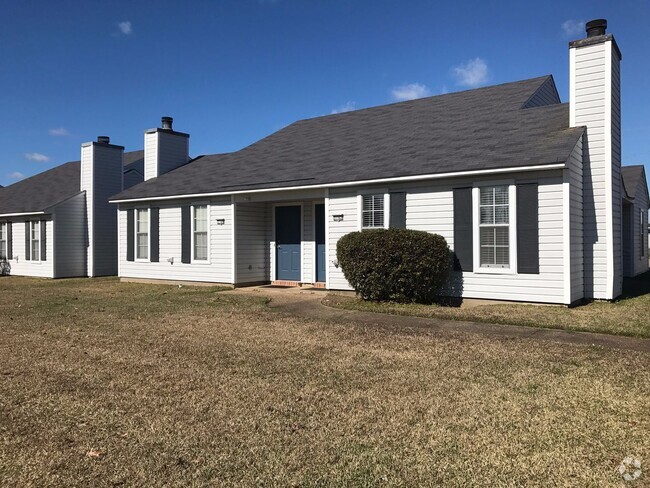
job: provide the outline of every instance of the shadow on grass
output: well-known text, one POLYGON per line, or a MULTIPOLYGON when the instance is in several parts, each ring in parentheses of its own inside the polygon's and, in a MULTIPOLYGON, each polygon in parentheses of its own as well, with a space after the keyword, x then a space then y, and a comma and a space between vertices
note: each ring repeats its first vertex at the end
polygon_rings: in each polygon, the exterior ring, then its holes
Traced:
POLYGON ((635 277, 629 278, 625 278, 623 284, 623 293, 620 299, 626 299, 639 297, 650 293, 650 271, 649 271, 635 277))

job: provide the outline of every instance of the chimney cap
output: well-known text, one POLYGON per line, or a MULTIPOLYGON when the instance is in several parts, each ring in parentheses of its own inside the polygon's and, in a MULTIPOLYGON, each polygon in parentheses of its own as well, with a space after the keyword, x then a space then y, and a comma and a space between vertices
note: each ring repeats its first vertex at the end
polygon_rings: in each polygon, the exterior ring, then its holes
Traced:
POLYGON ((97 143, 104 144, 109 144, 110 142, 110 137, 108 136, 98 136, 97 139, 97 143))
POLYGON ((605 35, 607 26, 607 19, 595 19, 586 23, 586 27, 587 37, 593 37, 605 35))
POLYGON ((169 116, 163 116, 161 119, 162 129, 173 130, 172 125, 173 127, 173 118, 169 116))

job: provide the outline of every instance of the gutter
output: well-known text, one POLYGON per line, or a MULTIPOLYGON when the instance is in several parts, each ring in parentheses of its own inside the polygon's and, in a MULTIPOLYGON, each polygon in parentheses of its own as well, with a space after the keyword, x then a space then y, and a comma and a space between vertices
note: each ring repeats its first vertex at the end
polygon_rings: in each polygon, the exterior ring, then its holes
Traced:
POLYGON ((541 165, 526 166, 514 168, 512 167, 496 169, 455 172, 375 179, 335 183, 273 188, 267 188, 248 190, 229 191, 209 193, 201 193, 181 195, 118 199, 109 200, 109 203, 120 203, 185 199, 257 193, 263 193, 284 191, 351 187, 363 185, 408 182, 468 176, 546 170, 563 169, 567 167, 565 163, 557 163, 541 165))

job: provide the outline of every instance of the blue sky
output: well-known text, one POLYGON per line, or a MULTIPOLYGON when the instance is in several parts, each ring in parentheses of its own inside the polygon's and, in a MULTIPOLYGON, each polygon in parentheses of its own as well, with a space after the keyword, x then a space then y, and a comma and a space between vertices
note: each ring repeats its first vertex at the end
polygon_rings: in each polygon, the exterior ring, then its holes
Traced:
POLYGON ((66 161, 79 159, 80 144, 105 134, 128 150, 142 149, 143 130, 159 125, 160 115, 174 116, 174 128, 191 134, 191 155, 225 152, 239 149, 299 119, 388 103, 392 101, 553 74, 564 102, 568 100, 568 41, 584 37, 581 22, 605 16, 622 50, 623 150, 624 164, 646 163, 650 172, 650 71, 649 2, 645 0, 609 1, 552 1, 534 4, 520 0, 462 2, 355 0, 91 1, 0 1, 3 21, 0 37, 0 184, 6 185, 66 161))

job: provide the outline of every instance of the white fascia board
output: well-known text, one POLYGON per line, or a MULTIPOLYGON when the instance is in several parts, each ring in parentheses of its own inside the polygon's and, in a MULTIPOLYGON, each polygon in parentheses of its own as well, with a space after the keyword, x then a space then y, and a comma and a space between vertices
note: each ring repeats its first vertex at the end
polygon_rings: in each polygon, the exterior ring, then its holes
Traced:
POLYGON ((19 217, 23 216, 42 215, 46 213, 43 211, 37 211, 39 212, 34 212, 16 213, 0 214, 0 217, 19 217))
POLYGON ((363 180, 346 182, 273 188, 268 188, 222 192, 179 195, 114 200, 110 200, 109 203, 127 203, 145 201, 152 201, 186 199, 232 195, 256 193, 265 193, 285 191, 349 187, 372 184, 395 183, 470 176, 548 170, 564 169, 567 162, 551 164, 504 168, 485 170, 478 170, 433 174, 386 178, 370 180, 363 180))

